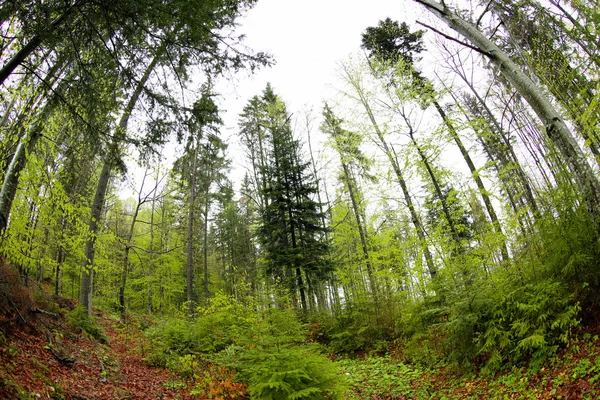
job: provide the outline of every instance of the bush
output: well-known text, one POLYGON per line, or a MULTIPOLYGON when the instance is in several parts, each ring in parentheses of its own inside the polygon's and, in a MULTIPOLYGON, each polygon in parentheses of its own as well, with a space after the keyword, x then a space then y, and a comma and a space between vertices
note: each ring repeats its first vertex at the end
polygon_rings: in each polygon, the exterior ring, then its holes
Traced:
POLYGON ((223 295, 216 295, 210 307, 198 309, 199 318, 195 321, 178 318, 168 320, 159 326, 150 328, 145 332, 151 343, 151 353, 147 360, 156 365, 162 365, 164 357, 160 355, 169 355, 184 356, 190 354, 213 354, 222 351, 228 347, 237 344, 246 337, 252 337, 252 328, 255 324, 256 318, 254 311, 249 307, 236 303, 233 298, 223 295))
POLYGON ((514 363, 530 359, 533 365, 537 366, 549 355, 555 352, 560 344, 568 343, 570 331, 579 324, 578 318, 579 306, 573 303, 573 296, 565 285, 559 282, 549 280, 533 284, 524 285, 507 294, 491 308, 483 332, 476 342, 480 353, 484 355, 486 359, 485 371, 491 372, 497 369, 506 361, 514 363))
MULTIPOLYGON (((233 372, 238 372, 240 381, 248 384, 251 397, 257 399, 340 399, 345 387, 335 366, 314 347, 300 347, 307 337, 294 309, 271 308, 257 312, 250 307, 236 303, 233 298, 220 294, 213 299, 210 306, 198 310, 199 318, 195 321, 176 319, 167 321, 163 326, 149 329, 146 334, 151 340, 153 351, 145 360, 153 365, 170 367, 185 377, 202 378, 200 369, 210 362, 220 364, 216 367, 228 372, 223 379, 234 385, 236 394, 242 389, 233 372)), ((226 391, 226 387, 215 384, 212 375, 205 380, 212 382, 212 386, 204 391, 219 393, 226 391)))
POLYGON ((107 343, 108 341, 102 329, 96 325, 87 313, 87 311, 83 306, 78 306, 69 313, 66 318, 67 322, 71 326, 76 329, 80 329, 96 339, 97 340, 102 343, 107 343))
POLYGON ((258 349, 247 352, 241 364, 242 368, 242 376, 247 378, 249 385, 249 391, 253 399, 277 400, 308 399, 341 399, 347 389, 347 385, 336 366, 331 361, 311 347, 302 347, 296 346, 291 348, 269 349, 258 349))

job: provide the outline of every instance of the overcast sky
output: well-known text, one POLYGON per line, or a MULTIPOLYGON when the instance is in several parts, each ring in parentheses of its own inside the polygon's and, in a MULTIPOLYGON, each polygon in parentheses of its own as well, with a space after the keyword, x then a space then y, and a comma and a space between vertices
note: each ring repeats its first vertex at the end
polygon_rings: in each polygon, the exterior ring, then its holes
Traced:
MULTIPOLYGON (((239 20, 240 25, 238 33, 247 35, 244 44, 255 51, 263 51, 272 55, 276 63, 272 67, 262 68, 252 75, 245 71, 239 73, 233 81, 220 80, 215 89, 220 95, 220 106, 225 124, 222 134, 230 146, 229 156, 233 162, 233 179, 237 181, 244 172, 245 161, 237 138, 237 124, 238 116, 249 99, 255 95, 260 95, 269 81, 276 92, 285 102, 289 112, 296 115, 304 109, 313 108, 317 117, 320 113, 322 101, 329 98, 336 80, 336 62, 348 59, 349 55, 360 50, 361 34, 367 27, 376 25, 378 21, 389 17, 394 20, 405 21, 415 28, 414 19, 428 14, 412 0, 258 0, 257 5, 239 20)), ((173 148, 165 149, 169 160, 182 149, 178 145, 179 151, 173 148)), ((139 180, 137 176, 126 186, 139 185, 139 180)), ((135 176, 140 173, 132 169, 130 173, 135 176)), ((319 134, 315 126, 314 136, 319 134)))
POLYGON ((237 116, 249 98, 261 92, 269 81, 288 106, 288 110, 292 112, 300 110, 307 104, 312 104, 319 108, 323 99, 327 96, 327 88, 334 81, 336 62, 347 58, 349 54, 358 51, 360 47, 361 34, 366 27, 376 25, 378 21, 387 17, 401 21, 413 22, 416 14, 422 12, 419 6, 409 0, 259 0, 257 4, 241 21, 240 31, 248 36, 244 42, 255 51, 266 51, 274 56, 276 63, 273 67, 262 69, 249 78, 242 73, 243 81, 222 86, 221 92, 225 100, 222 104, 227 111, 225 117, 228 125, 235 124, 237 116))
MULTIPOLYGON (((347 59, 349 55, 360 50, 361 34, 367 27, 376 25, 379 20, 389 17, 400 22, 405 21, 414 27, 415 17, 424 13, 420 7, 410 0, 259 0, 241 21, 239 32, 246 35, 245 44, 255 51, 266 51, 274 57, 276 64, 269 68, 263 68, 251 76, 243 72, 232 82, 221 82, 216 88, 221 96, 221 107, 224 111, 225 135, 229 142, 232 155, 238 152, 237 133, 237 119, 244 106, 253 95, 260 95, 268 82, 285 102, 290 113, 297 114, 302 110, 312 107, 318 116, 324 99, 328 98, 336 79, 336 62, 347 59)), ((234 169, 241 169, 241 157, 233 156, 234 169)))

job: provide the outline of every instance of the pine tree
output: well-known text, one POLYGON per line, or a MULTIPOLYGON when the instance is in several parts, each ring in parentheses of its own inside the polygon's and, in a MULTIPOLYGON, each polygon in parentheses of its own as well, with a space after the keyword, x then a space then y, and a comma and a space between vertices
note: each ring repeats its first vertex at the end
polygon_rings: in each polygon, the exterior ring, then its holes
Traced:
POLYGON ((251 107, 247 107, 240 123, 242 129, 250 122, 257 119, 256 111, 262 114, 261 123, 264 130, 264 140, 261 151, 266 162, 259 164, 257 180, 258 186, 257 197, 263 199, 258 232, 258 236, 266 261, 266 272, 268 276, 284 284, 295 294, 299 295, 301 308, 306 311, 308 307, 307 295, 310 281, 327 279, 330 266, 327 256, 328 246, 325 240, 325 228, 322 224, 322 217, 319 205, 315 199, 317 189, 316 178, 312 172, 310 162, 304 160, 300 142, 295 138, 291 128, 290 117, 283 102, 268 85, 257 104, 256 98, 250 101, 255 105, 253 114, 247 114, 251 107))

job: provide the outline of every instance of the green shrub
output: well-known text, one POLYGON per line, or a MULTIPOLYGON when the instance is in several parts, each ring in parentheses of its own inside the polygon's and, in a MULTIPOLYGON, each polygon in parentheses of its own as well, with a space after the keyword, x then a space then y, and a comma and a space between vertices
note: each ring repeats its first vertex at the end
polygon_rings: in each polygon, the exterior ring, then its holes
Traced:
POLYGON ((331 361, 311 347, 302 347, 296 346, 291 348, 269 349, 257 349, 246 352, 242 365, 242 376, 249 381, 249 391, 253 399, 278 400, 307 399, 341 399, 348 387, 337 368, 331 361))
POLYGON ((236 303, 233 298, 221 294, 216 296, 213 300, 210 307, 198 308, 199 317, 195 320, 176 318, 165 321, 160 326, 150 327, 146 332, 146 336, 151 340, 151 355, 146 359, 150 362, 163 363, 160 354, 183 356, 190 354, 213 354, 221 351, 244 340, 245 337, 252 337, 252 330, 256 320, 256 314, 250 307, 236 303))
POLYGON ((201 364, 198 360, 196 356, 188 354, 187 355, 181 356, 172 357, 167 361, 166 366, 171 369, 178 373, 182 378, 197 378, 200 371, 201 364))
POLYGON ((493 371, 497 369, 506 361, 515 363, 529 359, 535 367, 550 354, 554 353, 560 344, 568 343, 570 331, 579 324, 578 318, 579 306, 573 303, 573 296, 565 285, 559 282, 549 280, 533 284, 528 284, 521 286, 515 286, 514 290, 506 295, 491 308, 481 336, 476 341, 480 354, 484 355, 486 359, 485 371, 493 371))
POLYGON ((96 339, 102 343, 107 343, 107 339, 102 329, 95 324, 91 317, 87 314, 87 310, 83 306, 79 306, 69 312, 66 318, 67 323, 76 329, 80 329, 96 339))

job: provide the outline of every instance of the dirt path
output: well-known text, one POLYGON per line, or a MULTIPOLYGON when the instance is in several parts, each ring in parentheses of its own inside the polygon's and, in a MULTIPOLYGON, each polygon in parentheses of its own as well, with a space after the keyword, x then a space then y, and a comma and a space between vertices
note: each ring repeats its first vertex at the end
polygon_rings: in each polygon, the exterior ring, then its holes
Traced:
POLYGON ((74 331, 67 326, 63 319, 55 319, 49 316, 31 313, 27 317, 27 324, 17 321, 4 323, 0 332, 0 398, 13 399, 23 398, 44 399, 102 400, 111 399, 193 399, 189 391, 170 370, 149 367, 143 360, 142 352, 146 344, 142 333, 133 326, 120 328, 117 322, 104 314, 96 316, 97 323, 102 326, 108 339, 108 344, 103 344, 83 333, 74 331))

